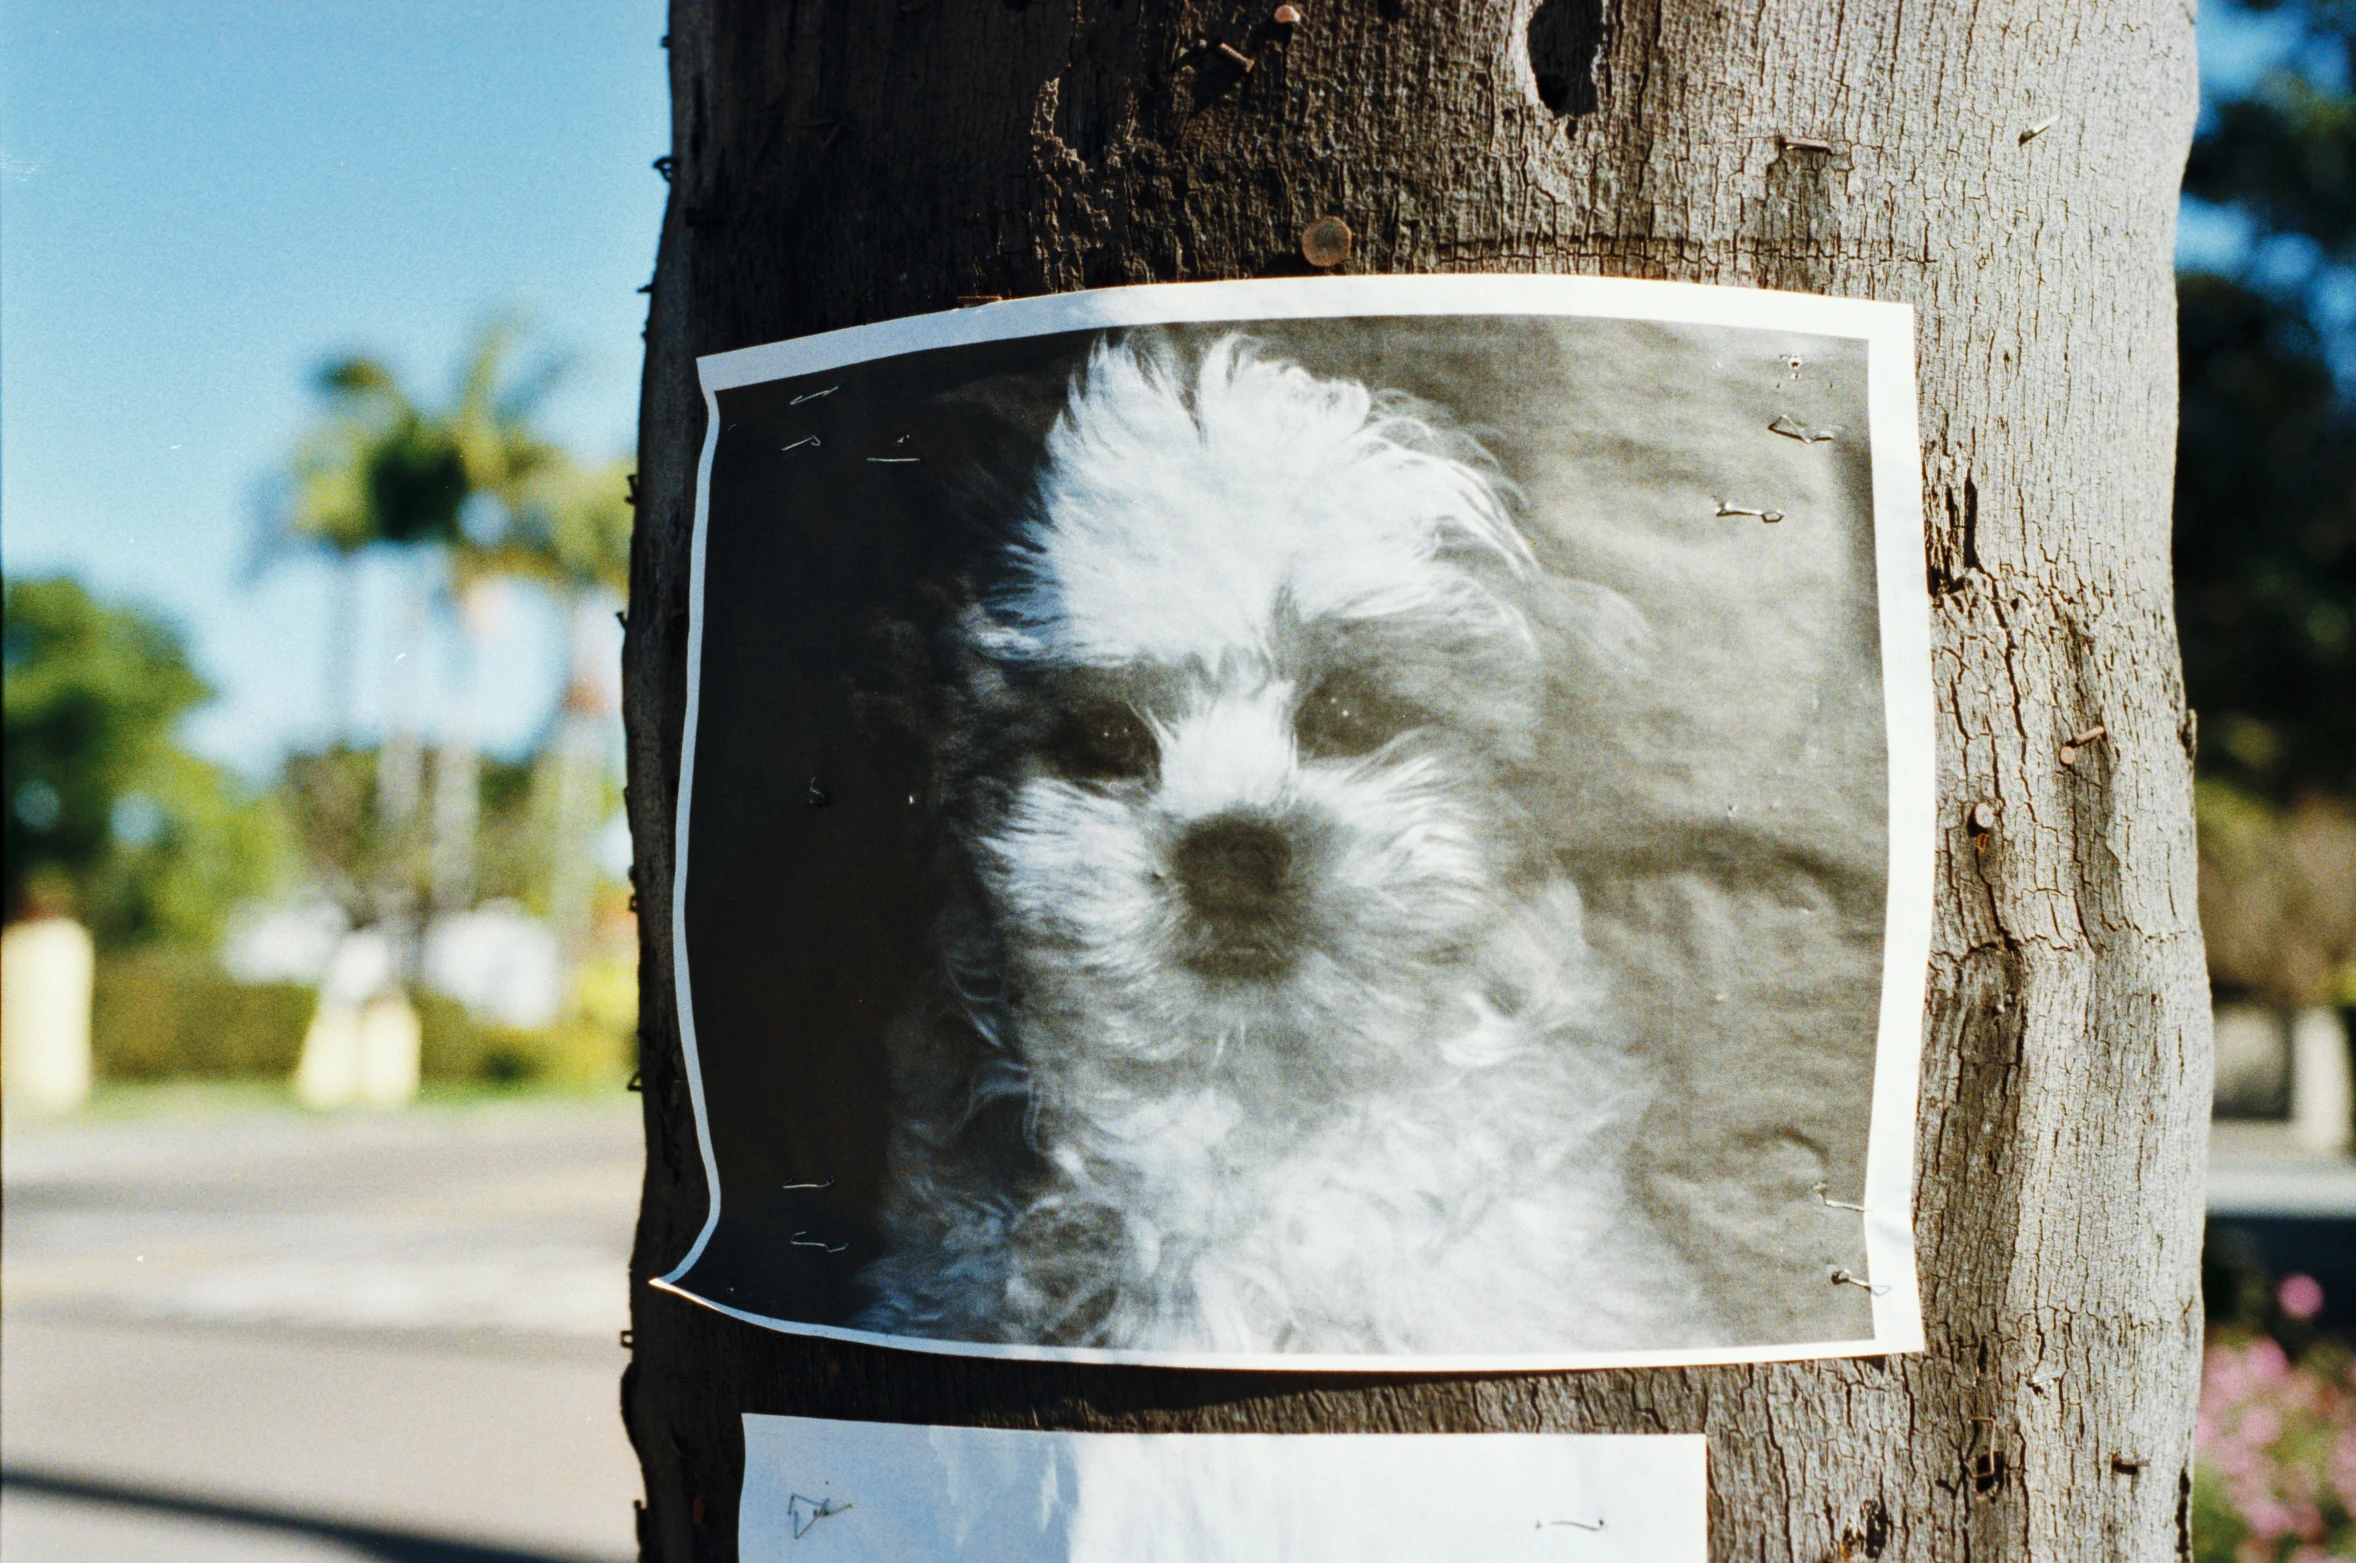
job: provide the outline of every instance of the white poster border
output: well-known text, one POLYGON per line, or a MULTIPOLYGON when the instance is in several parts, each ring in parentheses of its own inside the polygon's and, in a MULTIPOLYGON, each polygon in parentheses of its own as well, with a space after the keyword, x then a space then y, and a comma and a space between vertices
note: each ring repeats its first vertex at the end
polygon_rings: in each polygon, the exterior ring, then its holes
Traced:
POLYGON ((959 1356, 1064 1362, 1293 1371, 1476 1373, 1751 1363, 1919 1352, 1925 1346, 1912 1224, 1912 1182, 1937 826, 1928 585, 1924 558, 1913 308, 1902 303, 1635 279, 1473 273, 1425 276, 1332 277, 1146 285, 1054 294, 890 320, 699 357, 707 425, 697 472, 689 604, 688 668, 671 905, 673 968, 683 1055, 710 1204, 703 1226, 679 1264, 649 1284, 744 1322, 790 1334, 959 1356), (700 1066, 685 921, 695 751, 698 728, 710 477, 721 430, 717 398, 724 391, 914 352, 1070 332, 1232 321, 1417 316, 1551 316, 1731 327, 1861 340, 1867 349, 1872 497, 1889 777, 1888 867, 1883 976, 1861 1216, 1868 1274, 1827 1279, 1868 1289, 1874 1333, 1866 1339, 1627 1351, 1376 1354, 1170 1352, 976 1342, 905 1336, 778 1318, 724 1304, 683 1284, 719 1226, 721 1193, 700 1066))

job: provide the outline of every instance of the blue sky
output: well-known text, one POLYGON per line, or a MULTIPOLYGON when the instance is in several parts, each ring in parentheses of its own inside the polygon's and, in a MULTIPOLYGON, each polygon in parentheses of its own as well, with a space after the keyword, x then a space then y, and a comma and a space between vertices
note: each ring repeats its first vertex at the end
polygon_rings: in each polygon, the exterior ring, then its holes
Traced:
MULTIPOLYGON (((585 455, 631 446, 644 306, 665 189, 648 165, 668 144, 662 0, 375 0, 4 0, 0 18, 0 547, 10 576, 70 571, 103 594, 144 602, 180 623, 221 697, 190 720, 190 744, 260 776, 287 747, 319 744, 332 727, 324 673, 334 597, 326 568, 307 561, 254 570, 257 496, 312 412, 308 373, 332 352, 364 349, 389 359, 423 391, 439 393, 471 328, 496 311, 522 312, 546 346, 576 355, 576 373, 547 409, 547 426, 585 455)), ((562 681, 564 639, 545 608, 520 601, 473 681, 489 746, 519 753, 547 722, 562 681)), ((360 736, 378 731, 401 679, 428 714, 446 709, 458 675, 445 632, 404 668, 391 631, 395 562, 368 568, 359 613, 360 736)), ((2213 4, 2202 16, 2203 67, 2213 82, 2246 82, 2288 41, 2277 20, 2236 18, 2213 4)), ((2186 258, 2230 259, 2242 235, 2218 214, 2188 213, 2186 258)))
MULTIPOLYGON (((313 410, 307 375, 332 351, 369 349, 438 395, 472 326, 495 311, 521 311, 548 345, 577 355, 576 373, 547 407, 547 426, 585 454, 625 451, 633 442, 641 327, 665 188, 648 164, 669 142, 661 0, 515 3, 180 0, 6 0, 0 37, 0 544, 9 576, 70 570, 99 591, 157 607, 181 625, 221 698, 190 721, 192 745, 258 773, 287 746, 319 743, 330 727, 324 667, 333 589, 320 564, 252 570, 258 493, 313 410)), ((527 602, 509 616, 479 683, 486 739, 509 753, 526 746, 545 721, 561 682, 564 646, 546 607, 527 602)), ((392 682, 392 561, 369 568, 362 600, 358 693, 363 728, 378 727, 392 682)), ((415 698, 437 710, 455 673, 429 645, 415 698)))

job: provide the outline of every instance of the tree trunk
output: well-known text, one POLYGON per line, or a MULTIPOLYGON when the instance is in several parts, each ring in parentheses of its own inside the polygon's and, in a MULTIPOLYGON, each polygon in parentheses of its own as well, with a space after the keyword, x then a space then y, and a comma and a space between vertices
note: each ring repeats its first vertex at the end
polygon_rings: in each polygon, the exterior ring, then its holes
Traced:
POLYGON ((2190 816, 2191 723, 2178 673, 2167 549, 2176 383, 2171 258, 2175 195, 2195 108, 2191 7, 2180 0, 2002 0, 1977 6, 1661 0, 1443 0, 1306 0, 1289 28, 1271 10, 1137 0, 674 0, 672 185, 648 334, 626 696, 642 937, 648 1170, 634 1271, 635 1353, 623 1404, 647 1479, 646 1557, 733 1558, 742 1411, 1105 1430, 1668 1431, 1710 1435, 1713 1551, 1725 1559, 2181 1557, 2201 1326, 2196 1281, 2210 1047, 2190 816), (1932 587, 1942 851, 1923 1073, 1916 1215, 1930 1349, 1920 1356, 1719 1368, 1421 1379, 1046 1365, 894 1352, 765 1332, 645 1287, 683 1254, 706 1210, 671 989, 670 906, 694 472, 703 427, 695 355, 952 305, 961 296, 1299 272, 1303 226, 1333 214, 1357 235, 1349 271, 1545 271, 1637 276, 1909 301, 1918 309, 1926 539, 1932 587), (2063 768, 2060 745, 2100 722, 2108 737, 2063 768), (1982 799, 2000 810, 1985 838, 1965 818, 1982 799))

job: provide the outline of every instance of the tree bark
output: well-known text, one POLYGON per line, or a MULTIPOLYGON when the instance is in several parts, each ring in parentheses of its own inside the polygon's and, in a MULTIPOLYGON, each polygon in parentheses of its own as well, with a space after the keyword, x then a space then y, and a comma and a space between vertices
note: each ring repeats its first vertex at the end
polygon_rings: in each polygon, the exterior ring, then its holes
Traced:
POLYGON ((673 179, 648 334, 625 698, 642 933, 647 1176, 634 1270, 635 1357, 622 1398, 646 1477, 645 1557, 733 1558, 742 1411, 1103 1430, 1693 1431, 1710 1435, 1713 1553, 1725 1559, 2185 1557, 2209 1037, 2190 816, 2191 743, 2172 621, 2167 539, 2176 391, 2171 253, 2176 192, 2196 105, 2189 0, 1999 0, 1971 6, 1798 0, 1544 0, 1385 0, 1307 0, 1290 28, 1254 6, 1147 0, 673 0, 673 179), (1910 301, 1919 311, 1925 531, 1932 594, 1942 843, 1919 1128, 1917 1222, 1930 1350, 1918 1356, 1759 1366, 1438 1379, 1094 1368, 899 1353, 769 1333, 646 1288, 689 1244, 706 1208, 671 990, 670 909, 701 353, 950 306, 961 296, 1299 272, 1303 226, 1333 214, 1356 233, 1352 272, 1537 271, 1624 275, 1910 301), (2060 745, 2100 722, 2108 736, 2064 768, 2060 745), (2000 810, 1985 837, 1966 824, 1982 799, 2000 810))

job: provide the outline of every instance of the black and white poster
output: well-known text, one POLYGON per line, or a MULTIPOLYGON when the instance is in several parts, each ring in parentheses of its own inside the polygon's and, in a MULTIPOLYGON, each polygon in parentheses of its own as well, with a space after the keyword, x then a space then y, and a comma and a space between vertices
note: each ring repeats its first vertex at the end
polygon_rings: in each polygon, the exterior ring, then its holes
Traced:
POLYGON ((659 1285, 768 1327, 942 1352, 1192 1365, 1456 1370, 1746 1361, 1920 1349, 1909 1190, 1930 903, 1934 763, 1910 313, 1897 305, 1641 282, 1527 277, 1319 278, 1115 289, 987 305, 706 357, 674 920, 679 1012, 712 1209, 694 1247, 659 1285))

